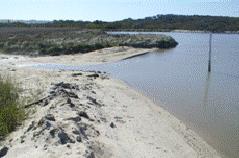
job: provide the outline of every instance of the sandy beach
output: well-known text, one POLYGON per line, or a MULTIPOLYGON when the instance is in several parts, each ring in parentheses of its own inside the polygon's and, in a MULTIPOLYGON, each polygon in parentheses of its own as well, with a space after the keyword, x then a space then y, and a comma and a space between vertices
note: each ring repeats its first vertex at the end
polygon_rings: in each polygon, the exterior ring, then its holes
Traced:
POLYGON ((29 112, 29 116, 24 123, 3 142, 1 142, 1 149, 6 146, 7 150, 5 157, 10 158, 27 158, 31 157, 38 158, 42 157, 51 158, 66 158, 64 157, 79 158, 152 158, 218 158, 222 156, 194 132, 186 127, 185 124, 163 109, 159 105, 155 105, 151 100, 133 89, 121 81, 110 78, 106 73, 98 72, 65 71, 59 70, 50 70, 34 69, 30 67, 21 67, 24 65, 38 63, 54 63, 74 65, 87 64, 93 64, 105 62, 112 62, 153 51, 155 49, 138 49, 127 47, 114 47, 100 50, 84 55, 75 55, 51 57, 31 57, 0 55, 1 74, 6 74, 14 76, 22 88, 23 94, 26 96, 36 95, 33 101, 25 107, 29 112))
POLYGON ((141 55, 146 54, 150 52, 152 52, 156 50, 160 51, 160 49, 154 48, 149 49, 141 48, 135 48, 124 46, 120 47, 116 47, 106 48, 94 51, 94 52, 83 54, 68 55, 54 56, 49 56, 31 57, 27 56, 1 55, 0 53, 0 57, 1 61, 0 65, 4 65, 2 64, 6 63, 8 64, 4 66, 6 67, 17 65, 24 65, 42 63, 54 63, 59 64, 74 65, 93 64, 97 64, 109 62, 113 62, 126 59, 132 57, 141 55))

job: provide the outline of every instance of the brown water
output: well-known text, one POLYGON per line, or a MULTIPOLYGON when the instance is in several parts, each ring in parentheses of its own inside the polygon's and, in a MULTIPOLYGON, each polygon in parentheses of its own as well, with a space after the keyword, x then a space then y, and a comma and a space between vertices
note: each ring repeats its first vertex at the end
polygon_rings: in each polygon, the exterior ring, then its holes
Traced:
POLYGON ((142 56, 114 63, 89 66, 72 66, 48 64, 40 65, 36 67, 59 69, 82 70, 97 70, 109 72, 114 77, 123 80, 129 84, 154 100, 154 102, 160 105, 185 123, 190 128, 194 130, 210 144, 220 152, 231 158, 239 158, 239 35, 231 34, 213 34, 212 59, 212 71, 209 75, 207 71, 208 51, 208 45, 209 35, 200 33, 164 33, 173 37, 180 43, 176 48, 152 53, 142 56))

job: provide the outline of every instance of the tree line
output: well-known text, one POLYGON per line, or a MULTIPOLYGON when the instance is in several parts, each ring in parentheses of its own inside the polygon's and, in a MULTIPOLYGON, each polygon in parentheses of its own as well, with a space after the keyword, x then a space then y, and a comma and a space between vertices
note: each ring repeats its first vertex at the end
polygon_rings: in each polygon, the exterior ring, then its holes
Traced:
POLYGON ((92 22, 88 21, 84 21, 62 20, 55 20, 50 22, 39 24, 29 24, 22 22, 0 23, 0 27, 57 27, 71 28, 90 29, 114 30, 141 30, 160 31, 183 30, 189 30, 193 31, 197 30, 204 31, 220 32, 231 31, 239 31, 239 17, 235 17, 213 16, 204 16, 194 15, 190 16, 184 15, 155 15, 157 16, 148 17, 141 19, 132 19, 130 18, 118 21, 110 22, 106 22, 97 20, 92 22))

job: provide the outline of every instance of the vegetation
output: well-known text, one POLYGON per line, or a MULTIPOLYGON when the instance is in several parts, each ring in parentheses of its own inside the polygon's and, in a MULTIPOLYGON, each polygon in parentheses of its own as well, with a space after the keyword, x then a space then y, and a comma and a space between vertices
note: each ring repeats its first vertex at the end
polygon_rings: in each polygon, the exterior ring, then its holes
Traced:
POLYGON ((78 29, 52 28, 2 28, 0 31, 0 50, 5 53, 12 54, 35 55, 54 55, 69 54, 84 53, 91 52, 95 50, 107 47, 118 46, 130 46, 140 48, 150 48, 154 47, 163 48, 168 48, 175 47, 178 43, 172 38, 167 36, 161 35, 112 35, 108 34, 103 31, 99 31, 95 30, 87 31, 88 30, 83 31, 78 29))
POLYGON ((9 79, 5 79, 1 77, 0 78, 0 139, 2 139, 8 134, 17 128, 17 127, 21 122, 24 119, 25 115, 24 109, 21 106, 21 102, 19 98, 19 91, 17 86, 9 79))
POLYGON ((239 17, 234 17, 212 16, 203 16, 195 15, 191 16, 179 15, 155 15, 157 16, 147 17, 143 19, 127 19, 119 21, 112 22, 96 21, 92 22, 86 21, 79 21, 67 20, 65 21, 61 20, 43 23, 39 24, 40 23, 35 23, 29 24, 22 22, 4 23, 0 23, 0 27, 41 27, 54 28, 56 27, 67 28, 94 29, 113 30, 137 30, 160 31, 169 31, 178 29, 183 30, 192 30, 211 31, 216 32, 235 31, 239 31, 239 17))

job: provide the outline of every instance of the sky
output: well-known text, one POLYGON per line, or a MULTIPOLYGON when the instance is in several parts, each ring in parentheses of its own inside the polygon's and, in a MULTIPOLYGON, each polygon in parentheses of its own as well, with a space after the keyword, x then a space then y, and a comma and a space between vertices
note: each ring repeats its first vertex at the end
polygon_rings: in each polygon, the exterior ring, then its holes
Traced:
POLYGON ((194 15, 215 15, 230 16, 239 17, 239 0, 0 0, 0 19, 28 20, 33 20, 31 19, 40 20, 64 20, 68 19, 73 20, 80 20, 93 21, 95 20, 112 21, 130 18, 136 19, 137 18, 142 18, 159 14, 171 14, 194 15))

